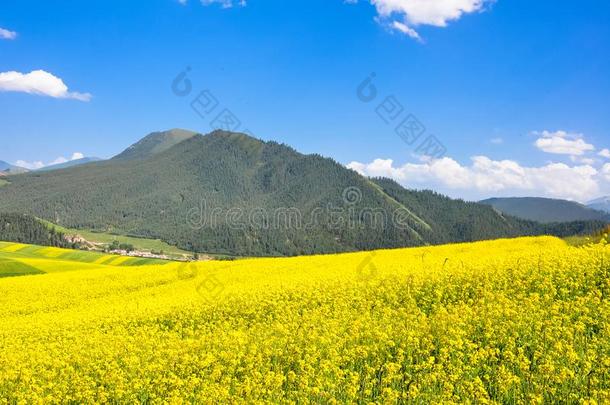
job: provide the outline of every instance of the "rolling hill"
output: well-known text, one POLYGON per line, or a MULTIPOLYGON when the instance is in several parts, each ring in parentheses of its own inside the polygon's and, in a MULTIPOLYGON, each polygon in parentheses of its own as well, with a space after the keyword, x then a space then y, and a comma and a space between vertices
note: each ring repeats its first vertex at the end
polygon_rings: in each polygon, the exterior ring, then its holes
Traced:
POLYGON ((587 221, 591 220, 606 221, 610 221, 610 216, 609 214, 572 201, 543 198, 525 197, 527 198, 494 198, 481 201, 481 203, 493 206, 496 209, 503 213, 525 219, 545 223, 575 221, 587 221))
MULTIPOLYGON (((92 253, 0 244, 0 262, 5 255, 24 271, 51 273, 0 279, 0 395, 5 404, 72 402, 76 403, 297 404, 391 404, 484 403, 503 404, 609 402, 608 362, 610 313, 608 278, 609 249, 599 243, 584 249, 571 247, 553 237, 539 237, 417 248, 289 258, 259 258, 225 262, 173 263, 125 268, 121 257, 89 258, 92 253)), ((0 275, 11 270, 6 264, 0 265, 0 275)))
POLYGON ((264 255, 289 255, 338 252, 379 248, 418 246, 435 243, 470 241, 508 236, 586 232, 602 223, 582 223, 551 229, 536 223, 502 215, 489 206, 452 200, 431 192, 408 191, 390 180, 365 178, 330 159, 317 155, 304 155, 285 145, 261 141, 243 134, 217 131, 204 136, 181 130, 152 133, 111 160, 56 171, 31 173, 7 178, 11 182, 0 188, 0 201, 3 211, 28 213, 68 228, 95 230, 158 239, 190 251, 243 256, 264 255))
POLYGON ((4 242, 0 242, 0 278, 71 271, 98 270, 111 269, 126 266, 159 265, 164 265, 171 262, 152 259, 129 257, 93 252, 27 244, 4 242))

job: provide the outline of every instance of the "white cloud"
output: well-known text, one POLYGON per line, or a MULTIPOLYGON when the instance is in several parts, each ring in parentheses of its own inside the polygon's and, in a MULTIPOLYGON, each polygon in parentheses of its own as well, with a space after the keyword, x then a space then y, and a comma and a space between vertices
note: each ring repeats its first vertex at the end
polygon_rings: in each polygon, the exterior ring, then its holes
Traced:
POLYGON ((585 157, 575 156, 570 156, 570 160, 575 163, 582 164, 591 165, 593 165, 598 161, 594 158, 585 157))
MULTIPOLYGON (((247 0, 199 0, 205 6, 216 4, 220 4, 221 8, 226 9, 231 8, 235 6, 245 7, 247 4, 247 0)), ((188 0, 177 0, 179 4, 184 5, 188 4, 188 0)))
POLYGON ((3 28, 0 28, 0 39, 14 40, 17 36, 17 33, 13 31, 8 30, 3 28))
POLYGON ((584 201, 599 196, 601 188, 609 186, 601 183, 604 177, 610 182, 610 163, 601 172, 589 165, 569 166, 563 163, 551 163, 538 167, 525 167, 513 160, 504 160, 496 161, 484 156, 474 156, 470 166, 463 165, 448 157, 415 164, 409 163, 399 167, 390 159, 377 159, 370 163, 352 162, 347 166, 366 176, 378 176, 389 177, 410 188, 431 188, 450 194, 477 199, 493 196, 529 196, 533 195, 584 201))
POLYGON ((30 170, 34 170, 39 169, 45 166, 43 162, 41 161, 29 162, 21 160, 19 160, 15 162, 15 166, 25 168, 30 170))
POLYGON ((22 160, 15 161, 15 165, 21 167, 33 170, 41 169, 41 168, 58 164, 67 163, 65 162, 81 159, 85 156, 80 152, 74 152, 69 160, 65 158, 66 157, 61 156, 46 164, 41 161, 36 161, 30 162, 22 160))
POLYGON ((401 32, 419 41, 423 41, 422 40, 420 36, 416 31, 405 24, 398 21, 393 21, 391 25, 392 28, 401 32))
MULTIPOLYGON (((201 3, 206 6, 214 4, 218 4, 223 8, 231 8, 235 5, 237 5, 241 7, 245 7, 247 5, 247 1, 245 0, 201 0, 201 3)), ((184 4, 188 1, 186 0, 178 0, 183 4, 184 4)))
POLYGON ((486 3, 491 2, 486 0, 371 0, 371 3, 376 6, 377 11, 381 17, 388 17, 395 14, 402 15, 407 23, 414 25, 430 25, 440 27, 445 27, 449 21, 455 20, 459 19, 462 15, 482 10, 486 3))
POLYGON ((13 92, 21 92, 58 98, 75 99, 81 101, 89 101, 92 96, 88 93, 69 92, 67 87, 61 79, 43 70, 37 70, 26 74, 14 71, 0 73, 0 91, 13 92))
POLYGON ((53 165, 60 164, 68 162, 68 160, 66 158, 62 157, 58 157, 47 165, 44 166, 49 166, 53 165))
POLYGON ((545 152, 555 154, 561 154, 575 156, 581 156, 587 152, 596 150, 594 146, 585 142, 581 134, 568 133, 564 131, 557 131, 553 132, 547 131, 533 133, 539 137, 534 144, 537 148, 545 152))
MULTIPOLYGON (((380 21, 391 21, 388 25, 392 28, 419 40, 420 36, 414 28, 423 25, 428 25, 438 27, 446 27, 448 22, 456 20, 467 14, 484 10, 485 6, 494 2, 494 0, 369 0, 371 4, 375 6, 380 21)), ((356 3, 358 0, 348 0, 347 3, 356 3)))
POLYGON ((610 182, 610 163, 607 163, 602 167, 601 172, 601 173, 604 177, 606 181, 610 182))
POLYGON ((603 149, 597 154, 600 156, 604 158, 610 159, 610 150, 606 148, 604 149, 603 149))
POLYGON ((495 145, 499 145, 504 143, 504 142, 503 138, 499 137, 498 137, 490 139, 490 143, 491 143, 495 145))

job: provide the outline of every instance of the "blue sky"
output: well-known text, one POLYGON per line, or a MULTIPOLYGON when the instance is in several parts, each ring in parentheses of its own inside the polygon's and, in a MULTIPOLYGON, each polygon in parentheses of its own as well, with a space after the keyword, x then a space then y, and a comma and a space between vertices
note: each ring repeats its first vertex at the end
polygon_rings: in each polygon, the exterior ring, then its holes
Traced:
POLYGON ((507 0, 397 0, 223 1, 176 0, 60 2, 4 0, 0 20, 0 160, 34 166, 78 155, 111 157, 149 132, 177 127, 207 132, 216 114, 227 109, 241 122, 237 130, 247 130, 259 138, 282 141, 305 153, 321 153, 367 175, 387 175, 412 188, 432 188, 455 197, 474 199, 492 196, 537 195, 584 201, 610 193, 610 68, 610 3, 601 0, 574 2, 507 0), (411 146, 394 133, 397 125, 411 113, 426 130, 411 146), (203 119, 189 105, 205 89, 219 102, 215 110, 203 119), (357 97, 357 87, 373 72, 377 98, 367 103, 357 97), (428 156, 417 148, 431 134, 447 149, 443 155, 428 156), (187 68, 192 91, 180 97, 172 92, 172 81, 187 68))

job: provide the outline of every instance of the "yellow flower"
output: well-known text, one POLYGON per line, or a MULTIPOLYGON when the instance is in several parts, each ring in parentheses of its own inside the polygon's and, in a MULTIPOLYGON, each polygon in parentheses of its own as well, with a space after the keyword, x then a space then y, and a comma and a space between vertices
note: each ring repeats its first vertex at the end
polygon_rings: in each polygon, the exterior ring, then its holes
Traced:
MULTIPOLYGON (((610 403, 610 334, 610 248, 602 242, 576 249, 553 237, 507 239, 467 244, 334 255, 196 263, 186 274, 181 264, 134 266, 92 264, 79 270, 65 268, 53 250, 46 251, 49 274, 0 279, 0 404, 73 402, 84 403, 378 403, 538 403, 555 402, 610 403), (373 264, 376 271, 364 279, 361 274, 362 263, 373 264)), ((25 247, 0 243, 0 267, 3 252, 11 253, 25 247)))

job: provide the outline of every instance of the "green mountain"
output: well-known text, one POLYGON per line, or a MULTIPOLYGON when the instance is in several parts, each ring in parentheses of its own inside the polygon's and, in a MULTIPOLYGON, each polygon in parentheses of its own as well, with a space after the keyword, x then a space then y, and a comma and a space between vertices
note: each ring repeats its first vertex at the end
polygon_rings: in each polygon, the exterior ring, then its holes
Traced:
POLYGON ((581 204, 574 202, 565 200, 542 198, 527 197, 525 198, 494 198, 481 201, 481 203, 492 206, 500 212, 520 218, 546 223, 558 222, 595 220, 604 221, 610 221, 610 215, 601 211, 595 210, 581 204))
POLYGON ((18 174, 28 172, 28 169, 12 165, 4 161, 0 161, 0 176, 4 176, 18 174))
POLYGON ((101 161, 102 159, 94 157, 84 157, 84 158, 72 160, 67 162, 48 166, 41 168, 36 171, 48 171, 68 168, 77 166, 89 163, 101 161))
POLYGON ((198 134, 196 132, 180 129, 173 129, 171 130, 151 133, 136 143, 132 145, 120 154, 114 157, 115 160, 142 159, 148 158, 163 152, 184 141, 198 134))
POLYGON ((0 205, 2 211, 28 213, 68 228, 86 229, 159 239, 187 250, 210 253, 237 255, 288 255, 337 252, 388 247, 417 246, 434 243, 467 241, 508 236, 539 234, 550 232, 559 234, 584 232, 604 224, 590 223, 568 225, 563 228, 549 229, 533 222, 502 215, 488 206, 452 200, 434 193, 409 191, 389 180, 365 178, 330 159, 317 155, 304 155, 287 146, 272 142, 264 142, 242 134, 217 131, 205 136, 192 134, 180 142, 175 141, 176 130, 149 135, 113 159, 58 171, 36 172, 8 178, 10 183, 0 187, 0 205))

